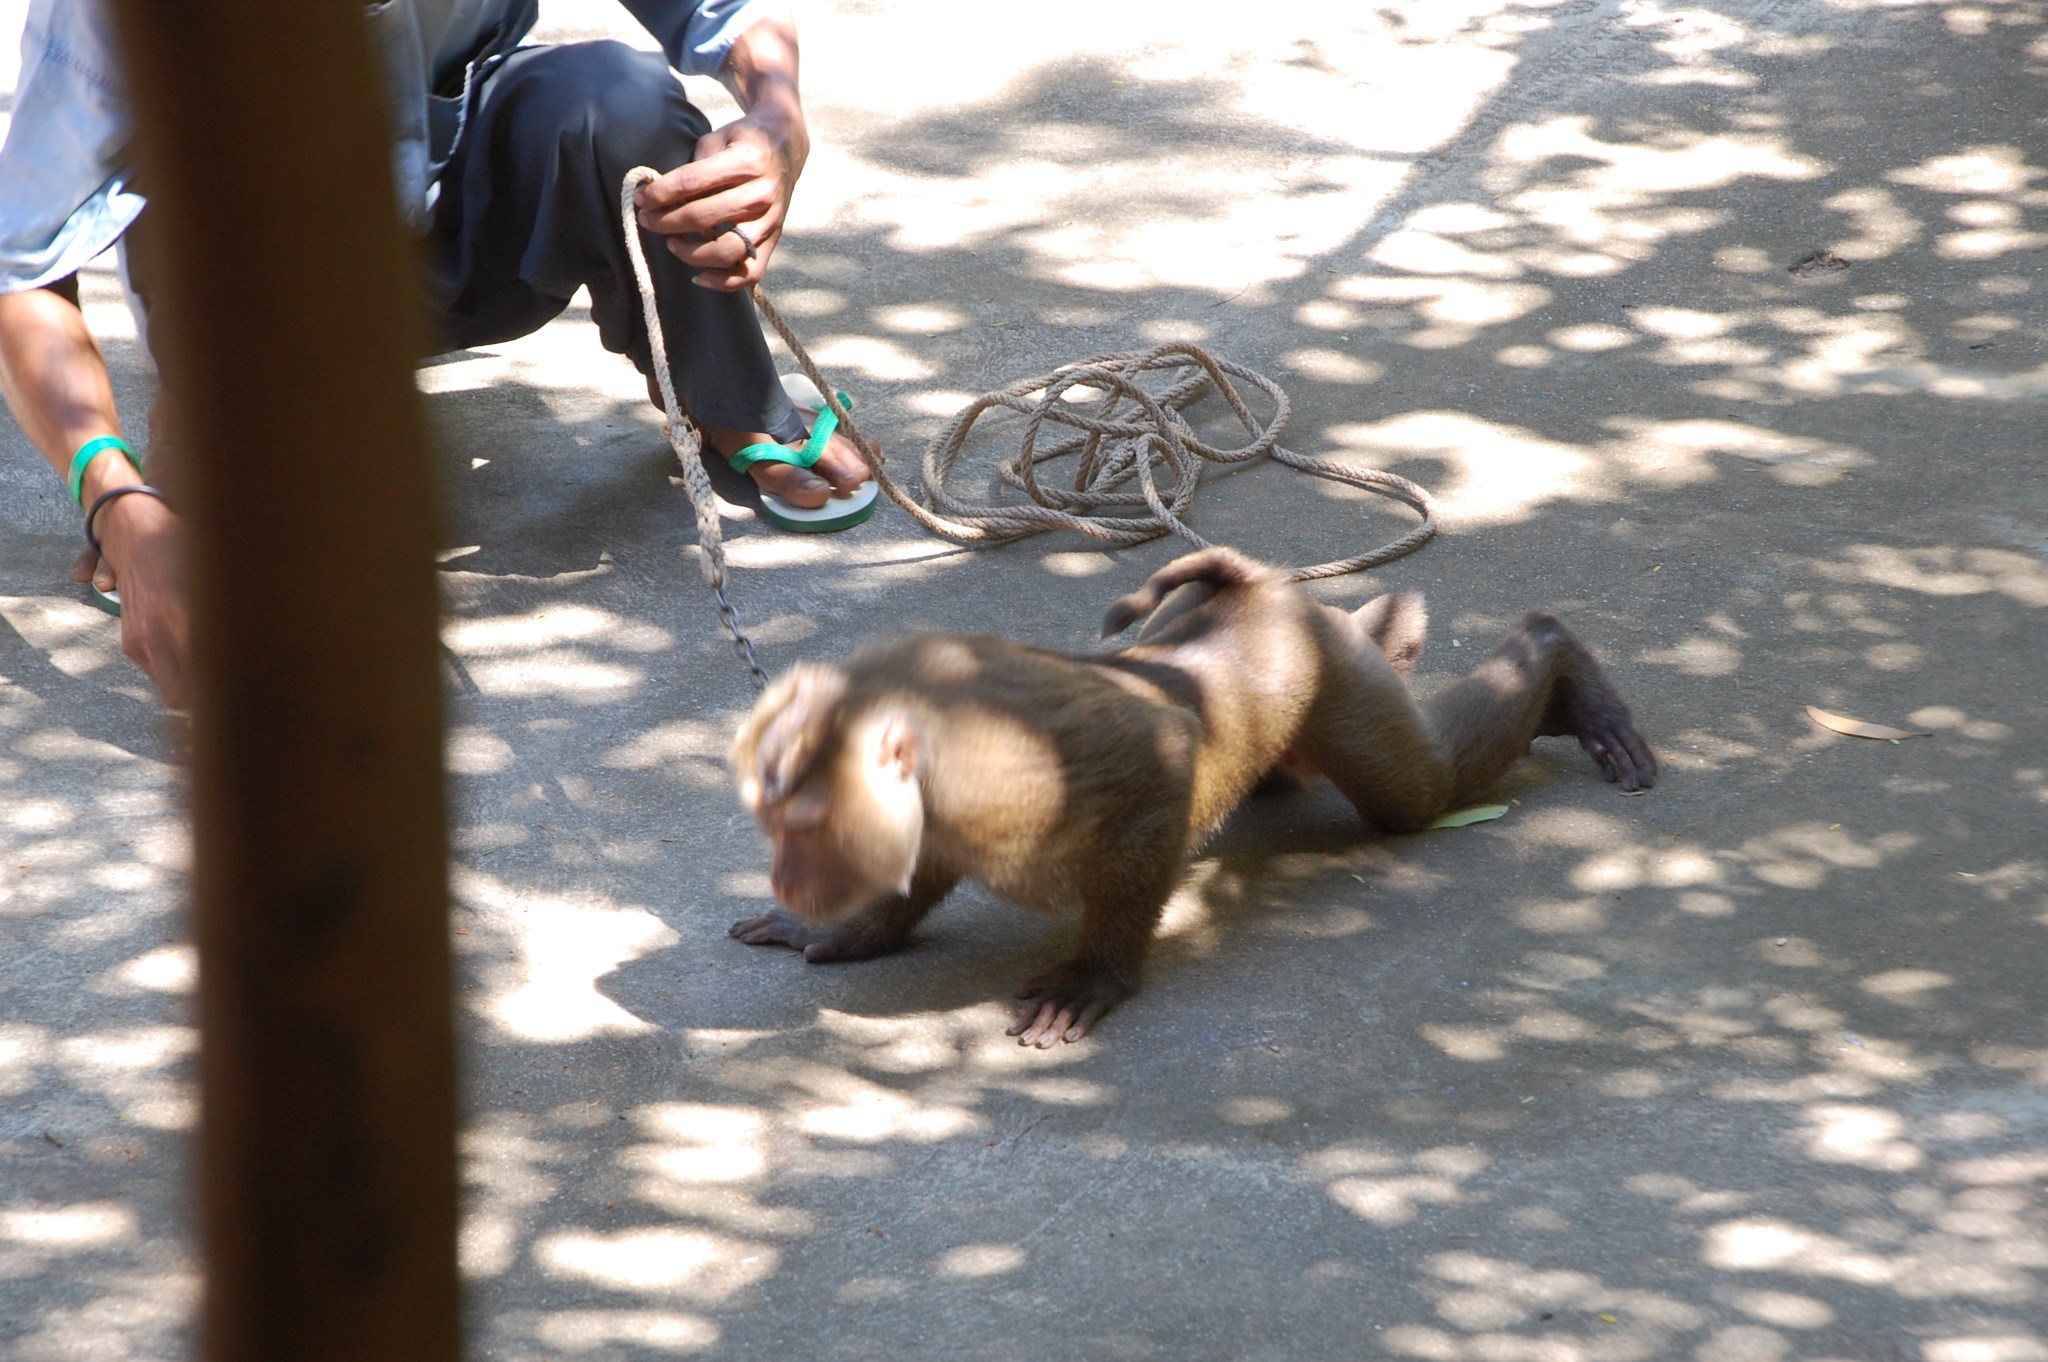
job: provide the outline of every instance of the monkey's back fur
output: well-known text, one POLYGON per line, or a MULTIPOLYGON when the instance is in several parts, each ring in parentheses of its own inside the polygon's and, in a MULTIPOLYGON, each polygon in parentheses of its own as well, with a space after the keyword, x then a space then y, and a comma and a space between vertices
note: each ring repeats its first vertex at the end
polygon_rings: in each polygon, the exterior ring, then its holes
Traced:
POLYGON ((1303 631, 1326 632, 1323 610, 1280 573, 1225 549, 1182 560, 1188 570, 1162 575, 1112 608, 1108 629, 1146 613, 1173 587, 1198 580, 1217 589, 1203 607, 1179 618, 1157 638, 1103 658, 1071 656, 984 634, 923 634, 867 646, 840 664, 803 664, 764 696, 756 712, 781 713, 797 690, 837 691, 837 704, 806 708, 823 727, 779 740, 763 731, 757 757, 765 768, 800 745, 808 768, 836 760, 836 739, 874 712, 898 708, 922 731, 946 734, 928 748, 920 778, 927 816, 923 854, 1028 907, 1053 908, 1076 902, 1084 885, 1127 874, 1133 859, 1172 872, 1291 747, 1314 698, 1321 647, 1303 648, 1303 631))

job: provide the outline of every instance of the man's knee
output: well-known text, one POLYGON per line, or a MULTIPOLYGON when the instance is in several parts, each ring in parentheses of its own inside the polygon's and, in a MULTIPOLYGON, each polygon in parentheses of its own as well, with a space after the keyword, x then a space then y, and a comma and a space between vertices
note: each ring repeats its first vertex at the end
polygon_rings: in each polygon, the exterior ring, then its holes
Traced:
POLYGON ((602 159, 626 166, 645 162, 665 170, 690 159, 697 138, 709 129, 708 121, 687 99, 661 54, 640 51, 611 40, 557 45, 519 54, 499 79, 511 86, 498 92, 518 99, 521 119, 549 123, 565 144, 585 141, 602 159))

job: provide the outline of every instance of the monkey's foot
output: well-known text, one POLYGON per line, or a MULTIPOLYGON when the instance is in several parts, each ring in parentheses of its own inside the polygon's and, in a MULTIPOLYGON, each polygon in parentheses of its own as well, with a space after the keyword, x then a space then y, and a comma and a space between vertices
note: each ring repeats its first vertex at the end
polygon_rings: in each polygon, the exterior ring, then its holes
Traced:
POLYGON ((1635 792, 1649 789, 1655 784, 1656 762, 1651 749, 1624 709, 1615 722, 1584 727, 1577 734, 1580 745, 1598 764, 1608 781, 1618 783, 1624 791, 1635 792))
POLYGON ((1567 727, 1610 782, 1618 783, 1624 791, 1633 792, 1650 789, 1655 784, 1656 760, 1648 744, 1636 726, 1628 706, 1598 672, 1573 678, 1568 698, 1567 727))
POLYGON ((1019 1044, 1048 1048, 1060 1041, 1074 1042, 1083 1038, 1097 1020, 1136 991, 1136 985, 1101 967, 1070 961, 1049 972, 1025 981, 1014 995, 1027 1003, 1018 1021, 1005 1034, 1018 1037, 1019 1044))
POLYGON ((1608 781, 1617 783, 1627 792, 1646 790, 1655 785, 1656 761, 1647 741, 1637 728, 1627 705, 1598 672, 1574 677, 1561 697, 1564 711, 1558 730, 1575 736, 1584 750, 1595 760, 1608 781))
POLYGON ((1573 665, 1569 676, 1560 680, 1544 732, 1569 734, 1577 738, 1582 748, 1595 760, 1607 780, 1632 793, 1653 787, 1658 766, 1649 744, 1637 728, 1630 709, 1590 653, 1552 619, 1560 635, 1570 641, 1573 665))

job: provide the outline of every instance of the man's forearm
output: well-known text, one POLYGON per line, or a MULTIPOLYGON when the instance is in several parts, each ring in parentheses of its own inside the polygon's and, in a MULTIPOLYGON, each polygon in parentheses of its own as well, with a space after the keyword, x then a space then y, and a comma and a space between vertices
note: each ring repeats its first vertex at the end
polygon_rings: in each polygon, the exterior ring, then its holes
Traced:
POLYGON ((794 25, 785 13, 761 19, 744 30, 735 41, 719 77, 749 117, 781 123, 787 135, 792 173, 800 171, 808 155, 809 141, 800 95, 798 42, 794 25))
POLYGON ((88 440, 119 433, 118 412, 106 366, 77 306, 53 289, 41 288, 0 294, 0 391, 24 432, 60 475, 67 474, 73 453, 88 440))
POLYGON ((695 285, 729 293, 759 282, 779 241, 793 189, 807 159, 810 143, 799 92, 797 39, 794 24, 784 16, 772 14, 755 20, 734 40, 719 74, 746 114, 698 138, 693 158, 640 187, 634 196, 640 227, 667 237, 668 251, 694 270, 695 285))

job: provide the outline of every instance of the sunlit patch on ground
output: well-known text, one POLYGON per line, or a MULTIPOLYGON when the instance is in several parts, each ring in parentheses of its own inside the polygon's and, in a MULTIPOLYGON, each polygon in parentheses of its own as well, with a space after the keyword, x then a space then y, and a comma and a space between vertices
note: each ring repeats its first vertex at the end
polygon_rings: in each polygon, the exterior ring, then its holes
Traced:
MULTIPOLYGON (((2048 172, 2032 117, 2048 66, 2048 9, 2015 3, 1428 3, 1099 5, 1075 23, 946 0, 807 10, 805 72, 817 141, 769 286, 914 482, 923 444, 978 392, 1081 356, 1172 341, 1204 344, 1282 379, 1293 407, 1287 446, 1413 476, 1436 493, 1445 533, 1419 556, 1313 588, 1334 604, 1409 585, 1432 595, 1427 677, 1461 669, 1527 607, 1554 606, 1600 650, 1665 759, 1656 792, 1620 800, 1569 740, 1545 739, 1499 790, 1507 817, 1458 831, 1362 840, 1333 793, 1280 797, 1196 860, 1169 905, 1142 989, 1082 1045, 1027 1051, 1005 1037, 1015 983, 1062 958, 1074 929, 965 890, 890 960, 822 967, 724 935, 769 900, 762 839, 733 797, 724 752, 752 692, 699 575, 692 521, 639 375, 599 347, 584 299, 535 339, 442 358, 420 372, 452 521, 443 560, 457 966, 464 1031, 462 1264, 477 1357, 1373 1356, 1426 1359, 2033 1362, 2048 1356, 2048 1052, 2037 977, 2048 923, 2048 723, 2040 685, 2048 541, 2037 445, 2048 381, 2048 172), (1896 744, 1822 730, 1808 705, 1928 733, 1896 744)), ((182 781, 148 687, 68 578, 79 514, 9 425, 0 447, 0 1353, 30 1362, 188 1357, 198 1291, 183 1176, 196 1121, 182 781)), ((923 534, 890 508, 842 537, 772 533, 745 486, 717 469, 737 606, 771 671, 908 628, 992 629, 1064 649, 1090 648, 1104 607, 1176 546, 1102 552, 1068 537, 972 552, 923 534)), ((1389 539, 1387 508, 1290 474, 1208 477, 1191 524, 1213 539, 1301 563, 1389 539)), ((138 431, 155 384, 110 268, 83 275, 86 309, 138 431)), ((646 37, 615 7, 549 5, 554 35, 646 37)), ((1016 420, 975 450, 988 483, 1016 420)))

